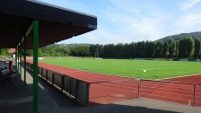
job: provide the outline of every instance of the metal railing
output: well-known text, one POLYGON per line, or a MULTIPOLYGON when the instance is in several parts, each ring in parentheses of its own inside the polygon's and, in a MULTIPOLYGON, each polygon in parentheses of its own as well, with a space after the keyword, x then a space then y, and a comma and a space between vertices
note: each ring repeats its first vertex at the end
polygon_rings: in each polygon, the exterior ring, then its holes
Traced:
MULTIPOLYGON (((152 80, 138 79, 138 83, 130 81, 130 83, 136 85, 136 88, 129 89, 131 90, 136 90, 136 94, 134 91, 132 92, 133 96, 130 96, 130 93, 125 91, 121 89, 113 89, 115 85, 115 83, 122 82, 128 82, 129 84, 129 81, 119 80, 121 81, 106 81, 91 83, 85 82, 87 81, 82 81, 72 77, 56 72, 54 72, 43 67, 39 67, 39 75, 45 80, 52 85, 57 88, 63 93, 64 93, 71 98, 81 105, 88 106, 89 100, 89 93, 90 85, 94 86, 93 87, 97 85, 106 83, 110 84, 114 84, 112 88, 111 85, 107 89, 105 86, 100 88, 102 88, 106 89, 111 91, 110 92, 119 92, 123 95, 128 97, 137 98, 146 98, 159 100, 171 102, 188 105, 191 106, 197 106, 201 107, 201 84, 196 84, 188 82, 165 81, 158 81, 152 80)), ((32 68, 32 64, 27 62, 27 66, 31 68, 32 68)))
POLYGON ((149 80, 139 79, 138 87, 138 97, 141 98, 147 98, 161 100, 171 102, 188 105, 193 106, 201 106, 201 84, 197 84, 186 82, 167 81, 159 81, 149 80))
MULTIPOLYGON (((53 86, 55 87, 63 93, 70 97, 73 100, 77 103, 86 106, 88 106, 89 100, 89 91, 90 83, 88 83, 84 81, 79 80, 75 78, 69 77, 71 76, 60 74, 62 73, 54 72, 52 71, 42 67, 38 67, 39 71, 39 76, 45 80, 53 86)), ((27 66, 31 68, 32 68, 32 64, 31 63, 27 63, 27 66)))

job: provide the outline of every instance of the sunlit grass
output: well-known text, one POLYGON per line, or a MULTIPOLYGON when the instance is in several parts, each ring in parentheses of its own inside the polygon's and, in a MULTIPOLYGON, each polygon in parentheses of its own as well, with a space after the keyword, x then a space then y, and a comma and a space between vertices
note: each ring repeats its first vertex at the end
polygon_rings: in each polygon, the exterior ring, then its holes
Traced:
POLYGON ((108 74, 115 75, 131 77, 149 79, 157 79, 173 77, 187 75, 196 74, 201 73, 201 63, 199 62, 191 62, 171 61, 167 61, 147 60, 129 60, 109 59, 93 59, 87 58, 89 59, 81 58, 76 59, 72 58, 73 59, 67 58, 58 58, 54 59, 44 59, 39 62, 43 62, 56 65, 74 68, 88 71, 92 72, 108 74))

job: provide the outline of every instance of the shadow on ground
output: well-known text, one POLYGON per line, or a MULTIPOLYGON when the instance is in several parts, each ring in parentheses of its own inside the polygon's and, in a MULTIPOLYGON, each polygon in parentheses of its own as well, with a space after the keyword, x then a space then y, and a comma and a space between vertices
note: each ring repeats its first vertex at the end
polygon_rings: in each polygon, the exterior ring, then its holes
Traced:
MULTIPOLYGON (((164 108, 160 108, 161 106, 160 103, 162 102, 155 103, 155 101, 151 101, 147 103, 146 99, 143 101, 138 99, 129 101, 110 104, 106 104, 104 105, 102 104, 92 103, 87 107, 83 107, 78 105, 67 96, 60 91, 56 88, 54 87, 46 81, 39 77, 38 98, 38 113, 186 113, 193 111, 194 111, 194 108, 190 108, 191 111, 186 110, 188 111, 185 112, 186 108, 187 107, 180 106, 178 107, 171 104, 168 104, 169 106, 165 105, 167 104, 162 104, 164 108), (156 106, 155 107, 145 106, 151 104, 156 104, 156 106), (181 108, 185 108, 184 110, 180 110, 181 108), (157 107, 157 105, 160 105, 160 106, 157 107)), ((0 85, 0 113, 32 113, 33 111, 33 96, 32 71, 28 69, 27 72, 27 85, 23 87, 23 82, 19 77, 16 82, 14 80, 13 82, 13 86, 9 84, 9 82, 4 85, 0 85)), ((0 84, 4 82, 0 81, 0 84)), ((200 113, 198 112, 193 112, 196 113, 200 113)))

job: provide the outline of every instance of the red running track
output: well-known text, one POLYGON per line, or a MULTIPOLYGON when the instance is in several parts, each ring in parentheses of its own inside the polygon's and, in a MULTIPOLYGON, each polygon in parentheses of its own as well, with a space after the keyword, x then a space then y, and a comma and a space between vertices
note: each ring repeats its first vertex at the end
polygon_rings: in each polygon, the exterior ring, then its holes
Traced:
POLYGON ((192 76, 180 77, 176 78, 166 79, 159 81, 141 80, 140 87, 140 97, 143 98, 148 98, 172 102, 188 105, 201 107, 201 75, 196 75, 192 76))
MULTIPOLYGON (((90 103, 97 104, 106 104, 129 99, 138 98, 138 82, 136 79, 125 77, 114 76, 103 74, 94 73, 90 72, 83 71, 70 68, 53 65, 39 62, 38 65, 43 68, 65 75, 75 78, 79 80, 84 81, 90 83, 90 87, 89 98, 90 103)), ((28 60, 26 61, 32 64, 32 60, 28 60)))
POLYGON ((159 82, 151 81, 141 81, 140 90, 140 97, 143 98, 148 98, 160 100, 171 102, 173 102, 188 105, 193 105, 194 100, 193 95, 193 85, 185 84, 175 84, 171 82, 165 82, 157 81, 159 82))
POLYGON ((184 82, 188 82, 196 85, 194 87, 195 89, 195 99, 196 103, 195 101, 195 106, 197 106, 201 107, 201 74, 197 75, 195 75, 187 76, 179 77, 175 78, 165 79, 165 81, 169 81, 184 82))
MULTIPOLYGON (((148 98, 165 101, 178 103, 182 104, 189 105, 201 106, 201 85, 196 85, 196 87, 194 86, 195 82, 197 84, 201 84, 201 75, 192 76, 175 78, 167 79, 159 81, 153 81, 141 80, 140 85, 140 90, 138 90, 138 80, 132 78, 115 76, 108 75, 104 74, 100 74, 83 71, 70 68, 63 67, 39 62, 39 66, 47 69, 56 72, 87 82, 91 84, 90 86, 89 101, 92 103, 102 104, 106 104, 115 102, 128 99, 138 98, 138 91, 140 91, 139 96, 140 94, 140 98, 148 98), (189 83, 185 83, 183 82, 191 82, 189 83), (195 93, 195 98, 194 96, 195 93)), ((32 63, 31 59, 26 62, 32 63)))
POLYGON ((166 80, 175 81, 184 82, 188 82, 197 84, 201 84, 201 75, 193 75, 191 76, 184 76, 175 78, 163 79, 166 80))

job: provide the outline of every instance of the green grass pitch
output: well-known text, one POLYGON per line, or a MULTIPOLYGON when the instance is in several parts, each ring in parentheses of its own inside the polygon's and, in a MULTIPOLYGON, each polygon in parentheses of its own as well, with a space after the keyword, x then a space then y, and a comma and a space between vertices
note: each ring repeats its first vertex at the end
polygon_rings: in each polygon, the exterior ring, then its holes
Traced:
POLYGON ((151 79, 159 79, 173 77, 188 75, 201 73, 201 62, 191 62, 171 61, 167 61, 147 60, 130 60, 110 59, 93 59, 87 58, 89 59, 83 58, 76 58, 78 59, 72 58, 55 58, 50 59, 43 59, 38 61, 56 65, 68 67, 77 69, 84 70, 97 73, 109 74, 114 75, 132 77, 136 78, 151 79))

